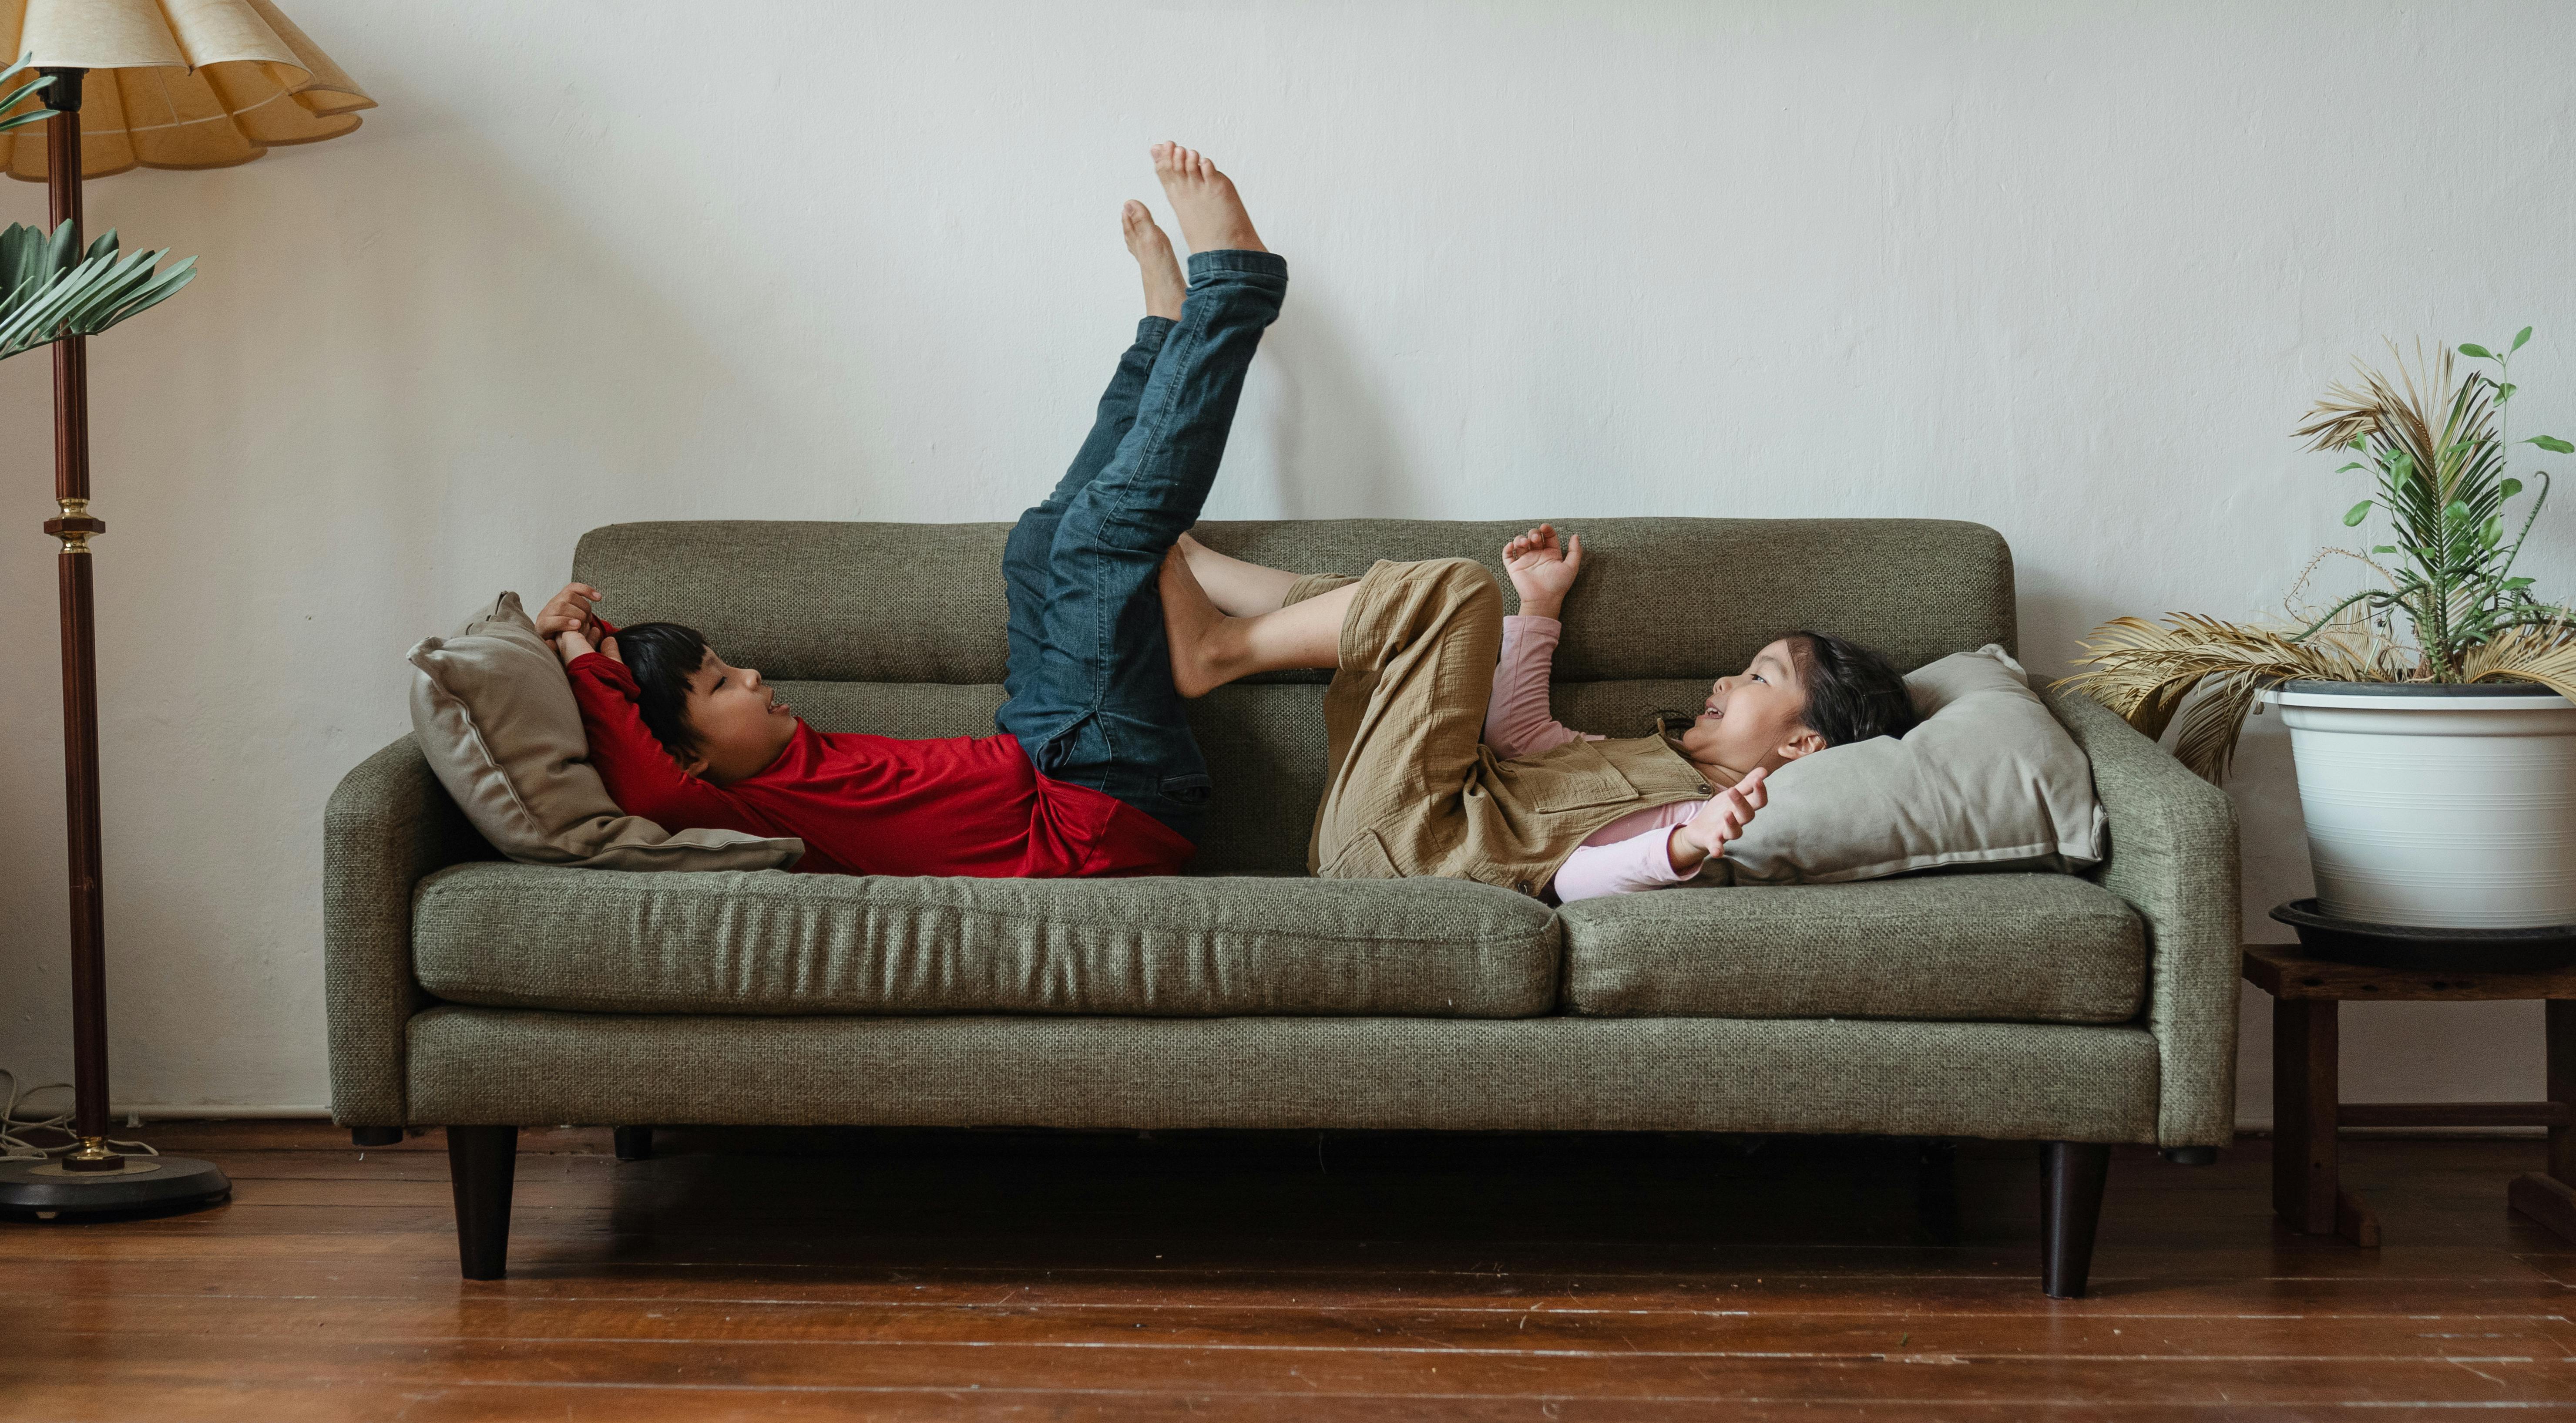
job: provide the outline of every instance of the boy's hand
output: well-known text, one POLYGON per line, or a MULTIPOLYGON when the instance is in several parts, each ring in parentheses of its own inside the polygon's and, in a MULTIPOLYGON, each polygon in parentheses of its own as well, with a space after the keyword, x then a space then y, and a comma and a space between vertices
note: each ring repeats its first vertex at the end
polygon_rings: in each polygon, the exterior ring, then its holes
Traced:
POLYGON ((1519 596, 1522 615, 1557 617, 1563 600, 1578 576, 1583 551, 1579 535, 1561 543, 1553 525, 1543 524, 1510 541, 1502 551, 1506 569, 1519 596))
POLYGON ((561 632, 552 640, 562 661, 568 665, 579 657, 595 650, 612 660, 622 663, 615 637, 609 638, 595 648, 584 633, 576 630, 561 632))
POLYGON ((1706 801, 1691 821, 1672 830, 1667 845, 1671 866, 1678 873, 1694 873, 1709 859, 1720 854, 1725 844, 1740 837, 1758 810, 1767 804, 1766 771, 1758 768, 1736 785, 1706 801))
POLYGON ((541 638, 553 639, 566 632, 578 632, 588 641, 597 639, 598 625, 592 605, 603 598, 603 594, 590 584, 570 583, 545 604, 535 619, 536 631, 541 638))

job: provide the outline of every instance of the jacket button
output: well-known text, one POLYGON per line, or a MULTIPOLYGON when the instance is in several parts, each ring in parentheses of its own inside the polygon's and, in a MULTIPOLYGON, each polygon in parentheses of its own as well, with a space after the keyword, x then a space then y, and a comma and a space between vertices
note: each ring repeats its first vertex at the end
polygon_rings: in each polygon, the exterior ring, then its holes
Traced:
POLYGON ((1708 783, 1702 782, 1698 787, 1699 793, 1704 795, 1713 794, 1712 788, 1708 783))
POLYGON ((1517 888, 1520 892, 1527 893, 1532 892, 1532 881, 1525 879, 1518 882, 1517 888))

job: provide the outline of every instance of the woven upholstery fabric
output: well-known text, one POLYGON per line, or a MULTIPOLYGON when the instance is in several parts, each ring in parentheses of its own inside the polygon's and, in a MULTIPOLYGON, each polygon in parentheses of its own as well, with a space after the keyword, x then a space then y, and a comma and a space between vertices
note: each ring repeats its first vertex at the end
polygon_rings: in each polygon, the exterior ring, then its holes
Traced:
POLYGON ((1850 884, 1673 890, 1579 901, 1559 911, 1566 930, 1564 1005, 1571 1012, 1608 1016, 1833 1017, 2124 1023, 2137 1015, 2145 969, 2143 925, 2124 901, 2088 881, 2056 874, 1951 874, 1850 884))
POLYGON ((1299 879, 1042 880, 796 875, 774 871, 672 875, 478 863, 435 874, 421 885, 414 910, 413 963, 423 987, 451 1002, 598 1012, 802 1014, 1042 1013, 1165 1016, 1232 1014, 1354 1014, 1506 1017, 1551 1011, 1558 978, 1559 927, 1545 906, 1507 891, 1461 882, 1346 884, 1299 879))
POLYGON ((407 735, 362 762, 342 779, 326 806, 324 832, 325 982, 334 1116, 345 1125, 397 1125, 406 1121, 403 1087, 404 1024, 428 1000, 414 984, 411 961, 413 885, 447 864, 495 856, 442 787, 414 738, 407 735))
MULTIPOLYGON (((1881 650, 1903 671, 1990 641, 2016 647, 2011 555, 2000 535, 1978 524, 1930 520, 1770 520, 1641 518, 1584 520, 1585 572, 1568 604, 1555 676, 1567 682, 1639 677, 1706 681, 1739 669, 1769 639, 1797 627, 1824 630, 1881 650), (1714 583, 1726 588, 1723 616, 1669 618, 1673 589, 1714 583)), ((603 610, 612 621, 676 620, 701 629, 727 659, 778 680, 1000 683, 1007 655, 1000 559, 1008 525, 687 521, 603 526, 583 536, 575 556, 575 577, 609 591, 603 610)), ((1500 574, 1499 549, 1528 524, 1498 521, 1332 520, 1203 523, 1196 536, 1218 551, 1298 572, 1362 573, 1376 559, 1474 558, 1500 574)))
POLYGON ((2149 960, 2147 1025, 2158 1043, 2161 1081, 2159 1139, 2163 1145, 2227 1145, 2233 1136, 2241 936, 2238 836, 2234 802, 2107 709, 2083 696, 2043 690, 2042 697, 2090 758, 2096 793, 2109 819, 2110 855, 2086 876, 2135 907, 2145 926, 2149 960))
POLYGON ((2137 1028, 2046 1025, 1725 1019, 1049 1018, 708 1018, 594 1015, 441 1007, 415 1017, 410 1030, 410 1094, 419 1123, 1022 1125, 1073 1128, 1629 1129, 1983 1136, 2007 1139, 2137 1142, 2156 1139, 2156 1045, 2137 1028))

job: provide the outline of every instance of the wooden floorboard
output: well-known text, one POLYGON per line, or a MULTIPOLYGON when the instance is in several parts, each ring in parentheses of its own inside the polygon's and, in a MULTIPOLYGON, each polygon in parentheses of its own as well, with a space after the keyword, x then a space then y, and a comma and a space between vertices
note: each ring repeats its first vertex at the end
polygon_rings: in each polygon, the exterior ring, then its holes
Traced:
POLYGON ((2050 1302, 2037 1293, 2037 1160, 2030 1147, 1964 1142, 1946 1174, 1910 1143, 1606 1136, 664 1130, 655 1160, 617 1163, 602 1129, 523 1133, 509 1280, 459 1280, 439 1135, 361 1152, 318 1123, 214 1123, 152 1130, 162 1149, 214 1157, 238 1183, 229 1205, 160 1219, 0 1224, 0 1412, 11 1418, 232 1420, 1093 1419, 2121 1419, 2576 1415, 2576 1246, 2505 1214, 2506 1181, 2542 1163, 2539 1141, 2371 1138, 2345 1142, 2345 1178, 2381 1215, 2389 1243, 2374 1252, 2284 1232, 2272 1221, 2260 1142, 2194 1170, 2126 1149, 2116 1156, 2090 1299, 2050 1302))

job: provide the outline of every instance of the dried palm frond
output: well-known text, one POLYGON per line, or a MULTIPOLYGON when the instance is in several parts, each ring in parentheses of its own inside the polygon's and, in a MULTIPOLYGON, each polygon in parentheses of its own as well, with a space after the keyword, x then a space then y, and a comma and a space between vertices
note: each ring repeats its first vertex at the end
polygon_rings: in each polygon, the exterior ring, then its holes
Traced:
POLYGON ((2564 622, 2509 628, 2485 644, 2469 650, 2463 661, 2464 682, 2516 680, 2542 684, 2571 701, 2576 701, 2576 628, 2564 622))
POLYGON ((2182 712, 2175 753, 2192 771, 2215 784, 2224 780, 2244 721, 2262 690, 2287 680, 2387 681, 2402 652, 2366 625, 2341 620, 2300 641, 2288 630, 2176 613, 2160 624, 2133 617, 2118 618, 2097 628, 2074 665, 2088 669, 2056 684, 2092 696, 2151 738, 2160 738, 2182 712))

